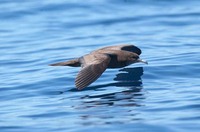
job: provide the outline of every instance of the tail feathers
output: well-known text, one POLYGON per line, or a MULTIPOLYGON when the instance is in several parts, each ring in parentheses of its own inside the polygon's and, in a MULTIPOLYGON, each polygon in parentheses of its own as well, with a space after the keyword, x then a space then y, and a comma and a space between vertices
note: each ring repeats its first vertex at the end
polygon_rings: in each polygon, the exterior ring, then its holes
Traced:
POLYGON ((72 60, 64 62, 60 62, 52 64, 49 65, 51 66, 66 66, 79 67, 80 65, 79 61, 77 60, 79 59, 74 59, 76 60, 72 60))
POLYGON ((50 64, 50 66, 67 66, 69 64, 65 62, 60 62, 58 63, 50 64))

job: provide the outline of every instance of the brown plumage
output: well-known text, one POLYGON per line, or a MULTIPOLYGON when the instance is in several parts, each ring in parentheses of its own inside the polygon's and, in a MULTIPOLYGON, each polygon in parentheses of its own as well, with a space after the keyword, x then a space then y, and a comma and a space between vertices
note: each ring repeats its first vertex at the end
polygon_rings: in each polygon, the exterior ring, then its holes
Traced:
POLYGON ((63 66, 82 67, 81 71, 78 74, 76 78, 75 83, 76 87, 80 90, 88 86, 89 85, 101 76, 102 73, 108 68, 121 68, 137 62, 142 62, 147 64, 147 61, 146 61, 139 59, 139 55, 141 54, 141 50, 137 47, 133 45, 130 45, 126 44, 124 45, 110 46, 96 50, 79 58, 72 60, 64 62, 54 63, 56 64, 51 64, 51 66, 63 66))

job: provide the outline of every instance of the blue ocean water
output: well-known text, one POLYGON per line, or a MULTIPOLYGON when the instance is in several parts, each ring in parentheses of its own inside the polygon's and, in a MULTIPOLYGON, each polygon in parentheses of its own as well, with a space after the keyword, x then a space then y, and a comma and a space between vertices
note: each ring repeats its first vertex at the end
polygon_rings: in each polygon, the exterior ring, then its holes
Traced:
POLYGON ((30 1, 26 0, 1 0, 0 5, 0 103, 0 131, 3 132, 17 131, 21 132, 30 131, 57 131, 61 132, 78 131, 93 131, 97 132, 106 131, 136 131, 146 131, 150 132, 161 131, 165 132, 172 131, 200 131, 200 10, 200 0, 100 0, 90 0, 86 1, 76 0, 71 1, 67 0, 34 0, 30 1), (67 60, 78 57, 98 48, 123 43, 134 44, 143 50, 141 57, 149 62, 149 65, 140 64, 136 64, 120 69, 109 69, 96 81, 90 86, 81 91, 75 90, 74 80, 80 68, 62 67, 51 67, 47 65, 55 62, 67 60))

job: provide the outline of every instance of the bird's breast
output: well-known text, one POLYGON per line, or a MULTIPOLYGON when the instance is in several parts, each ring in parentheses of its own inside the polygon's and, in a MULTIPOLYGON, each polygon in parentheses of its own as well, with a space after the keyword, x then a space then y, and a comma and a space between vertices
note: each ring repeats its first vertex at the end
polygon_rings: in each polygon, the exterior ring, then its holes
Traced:
POLYGON ((113 56, 115 55, 111 56, 111 59, 109 63, 107 68, 121 68, 127 66, 127 62, 124 60, 120 60, 118 56, 113 56))

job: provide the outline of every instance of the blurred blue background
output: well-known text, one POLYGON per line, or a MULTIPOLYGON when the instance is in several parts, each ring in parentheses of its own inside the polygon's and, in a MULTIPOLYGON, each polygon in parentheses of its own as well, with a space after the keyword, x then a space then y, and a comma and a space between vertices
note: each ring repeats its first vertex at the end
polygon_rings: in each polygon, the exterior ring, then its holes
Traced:
POLYGON ((1 0, 0 3, 0 115, 0 132, 11 131, 64 131, 93 131, 97 132, 108 131, 179 131, 200 131, 200 36, 200 0, 194 0, 89 0, 85 1, 77 0, 8 0, 1 0), (148 60, 149 65, 138 64, 134 64, 125 68, 108 70, 95 82, 90 86, 82 91, 76 91, 74 84, 74 80, 80 68, 62 67, 50 67, 48 64, 82 56, 98 48, 123 43, 134 44, 143 50, 141 58, 148 60))

